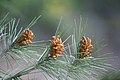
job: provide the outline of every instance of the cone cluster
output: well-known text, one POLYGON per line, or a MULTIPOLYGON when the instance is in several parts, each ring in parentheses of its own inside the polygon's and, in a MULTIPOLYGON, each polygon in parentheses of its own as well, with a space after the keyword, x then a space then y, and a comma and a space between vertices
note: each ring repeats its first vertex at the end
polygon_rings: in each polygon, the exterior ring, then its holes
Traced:
POLYGON ((91 43, 91 39, 88 37, 83 36, 80 42, 80 46, 79 53, 80 51, 79 57, 82 58, 89 56, 91 55, 89 54, 93 51, 89 49, 93 48, 92 44, 91 43))
POLYGON ((30 30, 28 29, 30 28, 26 28, 22 33, 20 37, 18 38, 16 42, 20 45, 28 45, 28 44, 33 42, 31 40, 35 37, 32 31, 30 30))
POLYGON ((61 54, 62 54, 63 50, 62 49, 64 46, 61 39, 60 40, 58 36, 54 36, 53 35, 52 40, 50 40, 51 45, 50 50, 50 57, 56 58, 57 57, 61 54))

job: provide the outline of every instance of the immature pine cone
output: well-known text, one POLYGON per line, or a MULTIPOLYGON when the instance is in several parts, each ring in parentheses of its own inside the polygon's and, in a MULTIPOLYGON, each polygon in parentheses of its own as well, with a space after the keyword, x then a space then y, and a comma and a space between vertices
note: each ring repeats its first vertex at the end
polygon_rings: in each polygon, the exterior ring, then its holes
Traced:
POLYGON ((85 37, 83 36, 82 40, 80 42, 80 48, 79 53, 80 51, 79 57, 82 58, 89 56, 92 51, 92 50, 89 49, 93 48, 92 44, 91 43, 91 39, 89 37, 85 37))
POLYGON ((22 33, 21 35, 16 42, 17 43, 20 45, 28 45, 28 44, 33 42, 31 40, 35 37, 32 31, 30 30, 28 29, 30 28, 26 28, 22 33))
POLYGON ((52 40, 50 40, 51 45, 50 52, 50 57, 56 58, 57 57, 64 51, 62 49, 64 46, 61 39, 60 40, 58 36, 54 36, 53 35, 52 40))

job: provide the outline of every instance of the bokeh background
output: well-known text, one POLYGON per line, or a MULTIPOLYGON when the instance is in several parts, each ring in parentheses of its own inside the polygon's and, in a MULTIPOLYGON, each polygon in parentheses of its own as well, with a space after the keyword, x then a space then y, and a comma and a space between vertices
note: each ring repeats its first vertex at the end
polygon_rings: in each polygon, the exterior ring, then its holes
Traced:
POLYGON ((78 20, 79 23, 79 17, 81 16, 85 19, 87 20, 87 29, 86 33, 90 35, 88 36, 94 36, 94 40, 97 41, 102 41, 103 39, 103 43, 107 44, 107 47, 103 49, 103 52, 109 52, 113 53, 113 56, 117 56, 112 63, 115 66, 119 69, 120 67, 120 27, 120 0, 0 0, 0 14, 1 16, 8 12, 10 12, 9 18, 13 17, 22 19, 21 20, 19 26, 20 27, 26 27, 34 17, 41 15, 43 15, 42 16, 38 22, 32 28, 33 31, 36 36, 37 37, 33 40, 51 39, 51 36, 55 34, 54 33, 57 27, 61 16, 63 17, 63 22, 67 25, 65 26, 69 28, 71 25, 73 26, 74 19, 78 20))

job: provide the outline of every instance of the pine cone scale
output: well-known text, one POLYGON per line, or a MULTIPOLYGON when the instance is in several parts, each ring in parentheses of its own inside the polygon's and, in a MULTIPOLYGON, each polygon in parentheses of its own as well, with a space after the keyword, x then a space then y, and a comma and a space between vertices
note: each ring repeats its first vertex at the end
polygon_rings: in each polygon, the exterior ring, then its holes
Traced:
POLYGON ((50 52, 50 56, 54 58, 58 57, 63 51, 62 49, 64 46, 61 39, 60 40, 58 36, 54 36, 53 35, 52 40, 50 40, 51 45, 50 52))
POLYGON ((80 48, 79 52, 79 54, 80 52, 79 57, 82 58, 89 56, 92 51, 92 50, 89 49, 93 48, 92 44, 91 43, 91 39, 88 37, 83 36, 82 40, 80 42, 79 50, 80 48))

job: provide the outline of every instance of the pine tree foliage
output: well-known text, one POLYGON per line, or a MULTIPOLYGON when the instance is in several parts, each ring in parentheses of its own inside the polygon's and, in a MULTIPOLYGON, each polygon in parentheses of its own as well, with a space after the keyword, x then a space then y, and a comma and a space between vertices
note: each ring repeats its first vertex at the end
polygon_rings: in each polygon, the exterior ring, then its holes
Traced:
POLYGON ((116 70, 110 71, 108 72, 104 75, 103 76, 101 80, 120 80, 120 70, 118 69, 116 70))
MULTIPOLYGON (((8 66, 13 67, 13 65, 11 61, 12 60, 14 60, 18 65, 21 64, 22 61, 25 61, 27 63, 35 64, 36 62, 42 54, 40 54, 44 52, 44 47, 46 47, 45 44, 42 44, 46 41, 39 41, 36 43, 37 42, 33 42, 33 43, 29 45, 19 46, 16 42, 17 38, 18 39, 21 34, 23 30, 23 29, 22 27, 19 31, 17 28, 19 23, 19 20, 14 19, 16 18, 9 20, 7 23, 6 20, 7 14, 1 21, 0 32, 1 30, 0 39, 1 43, 0 46, 1 52, 0 54, 1 60, 5 61, 3 60, 5 60, 8 66)), ((31 28, 36 22, 40 17, 40 16, 36 18, 37 17, 35 17, 28 26, 27 28, 31 28)), ((2 72, 2 73, 6 74, 6 72, 2 72)), ((7 74, 8 73, 10 72, 7 72, 7 74)))
MULTIPOLYGON (((81 45, 80 41, 85 34, 85 30, 86 28, 84 24, 82 24, 82 18, 80 18, 80 22, 78 26, 75 19, 74 21, 75 25, 72 27, 73 33, 70 34, 63 42, 64 48, 61 47, 63 51, 62 54, 59 55, 54 58, 51 55, 50 57, 51 44, 46 44, 49 40, 46 41, 44 40, 33 42, 30 44, 26 45, 22 45, 22 46, 17 44, 16 41, 20 36, 24 30, 22 27, 20 30, 17 29, 19 21, 20 20, 12 19, 7 22, 6 23, 6 19, 7 15, 1 20, 0 25, 0 40, 2 44, 2 46, 0 43, 0 57, 6 59, 6 63, 12 64, 10 61, 10 58, 14 60, 18 65, 23 61, 24 61, 28 64, 27 66, 23 64, 22 67, 23 68, 18 69, 18 68, 6 71, 1 68, 1 65, 0 68, 0 78, 4 80, 21 80, 21 76, 25 75, 34 70, 38 70, 42 73, 43 71, 43 75, 45 73, 49 76, 54 80, 95 80, 103 74, 107 72, 109 69, 113 69, 112 65, 105 62, 106 59, 103 57, 94 57, 92 54, 92 53, 96 53, 97 55, 97 51, 94 51, 94 50, 90 53, 91 55, 84 57, 78 57, 80 56, 78 55, 83 53, 79 52, 80 46, 81 45), (70 43, 66 42, 70 39, 70 43)), ((57 36, 62 40, 61 38, 68 32, 72 30, 65 30, 64 27, 61 29, 61 25, 62 18, 61 18, 54 36, 57 36)), ((39 17, 35 17, 28 26, 27 28, 31 29, 31 25, 32 27, 37 21, 40 17, 39 15, 39 17)), ((49 80, 46 76, 45 74, 44 77, 47 79, 45 80, 49 80)), ((56 47, 55 50, 56 51, 57 50, 56 47)), ((60 47, 59 45, 58 48, 60 47)))

